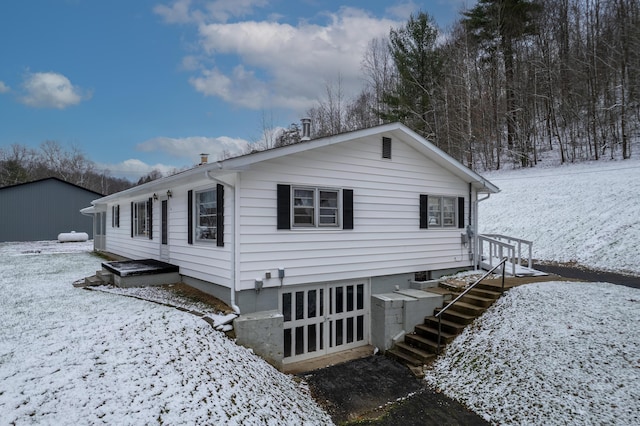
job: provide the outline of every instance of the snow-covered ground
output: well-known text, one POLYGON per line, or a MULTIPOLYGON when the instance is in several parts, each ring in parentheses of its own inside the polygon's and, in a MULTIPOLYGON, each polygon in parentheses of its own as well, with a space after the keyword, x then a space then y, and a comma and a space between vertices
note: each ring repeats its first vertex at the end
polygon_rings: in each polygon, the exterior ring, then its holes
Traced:
POLYGON ((71 284, 77 279, 93 274, 102 260, 90 254, 91 243, 0 243, 0 424, 219 424, 232 425, 331 424, 330 418, 291 377, 280 373, 247 349, 238 346, 197 316, 169 307, 120 295, 74 288, 71 284))
MULTIPOLYGON (((90 243, 0 243, 0 425, 9 424, 331 424, 331 420, 290 376, 283 375, 248 350, 238 346, 196 316, 172 308, 117 294, 73 288, 70 283, 99 269, 100 260, 89 253, 90 243)), ((494 424, 640 424, 640 290, 603 283, 572 283, 552 282, 515 287, 451 345, 426 376, 427 381, 467 405, 494 424)), ((503 191, 480 204, 481 232, 501 233, 534 241, 534 256, 541 260, 576 261, 591 267, 640 274, 640 160, 632 160, 485 174, 503 191)), ((186 306, 155 291, 139 290, 135 295, 202 311, 203 306, 186 306)))
POLYGON ((583 283, 549 282, 526 285, 512 289, 450 344, 425 377, 427 382, 464 404, 493 424, 562 425, 570 424, 599 425, 640 425, 640 290, 606 283, 583 283))
MULTIPOLYGON (((426 375, 427 382, 468 406, 493 424, 595 424, 640 425, 640 303, 640 290, 604 283, 548 282, 521 286, 511 290, 451 344, 426 375)), ((558 168, 543 168, 489 173, 483 175, 501 188, 501 192, 480 203, 480 232, 504 234, 534 241, 534 258, 561 262, 574 261, 593 268, 640 275, 640 160, 630 160, 568 165, 558 168)))
POLYGON ((564 262, 574 261, 592 268, 640 275, 640 158, 621 161, 603 161, 587 163, 571 164, 553 168, 538 167, 530 169, 502 171, 482 174, 502 190, 479 204, 480 233, 498 233, 533 241, 533 254, 536 259, 564 262))

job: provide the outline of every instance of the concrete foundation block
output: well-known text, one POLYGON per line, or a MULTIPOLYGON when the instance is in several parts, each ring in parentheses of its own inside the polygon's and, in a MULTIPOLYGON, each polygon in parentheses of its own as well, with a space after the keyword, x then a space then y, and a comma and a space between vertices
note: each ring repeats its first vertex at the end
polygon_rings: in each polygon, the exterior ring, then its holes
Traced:
POLYGON ((412 297, 396 293, 385 293, 372 296, 371 321, 371 339, 372 345, 384 351, 392 347, 394 343, 393 338, 404 331, 404 310, 405 302, 414 300, 412 297))
POLYGON ((284 353, 283 325, 284 321, 284 316, 277 311, 273 310, 244 314, 234 320, 234 328, 236 336, 236 342, 241 345, 250 348, 258 355, 278 369, 282 369, 284 353))
POLYGON ((416 325, 424 323, 424 318, 433 314, 435 309, 442 306, 443 300, 442 295, 427 292, 415 289, 405 289, 389 293, 373 295, 371 306, 371 340, 373 345, 384 351, 390 349, 398 338, 413 331, 416 325))
POLYGON ((411 297, 413 300, 405 302, 404 312, 404 325, 406 328, 407 332, 412 332, 416 325, 425 323, 424 322, 425 317, 433 315, 436 308, 442 307, 444 301, 442 296, 434 293, 413 289, 408 289, 396 291, 400 294, 411 297))

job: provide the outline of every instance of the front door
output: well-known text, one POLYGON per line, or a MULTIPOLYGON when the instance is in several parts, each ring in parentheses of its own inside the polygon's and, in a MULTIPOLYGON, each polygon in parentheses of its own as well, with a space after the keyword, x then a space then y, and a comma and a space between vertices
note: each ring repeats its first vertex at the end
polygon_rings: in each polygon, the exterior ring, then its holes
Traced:
POLYGON ((168 241, 168 200, 168 198, 161 199, 161 213, 160 232, 161 236, 160 253, 160 260, 167 262, 170 260, 170 255, 168 241))
POLYGON ((324 284, 283 290, 280 299, 281 311, 284 317, 284 363, 304 360, 357 347, 367 345, 369 340, 369 285, 361 281, 324 284))

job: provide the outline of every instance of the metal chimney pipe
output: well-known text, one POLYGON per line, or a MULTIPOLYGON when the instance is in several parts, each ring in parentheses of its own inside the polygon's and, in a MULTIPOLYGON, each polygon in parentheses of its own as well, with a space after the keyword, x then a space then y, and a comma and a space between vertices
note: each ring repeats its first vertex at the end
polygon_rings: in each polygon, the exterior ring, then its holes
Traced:
POLYGON ((301 119, 302 127, 302 136, 301 141, 306 141, 311 139, 311 119, 309 118, 303 118, 301 119))

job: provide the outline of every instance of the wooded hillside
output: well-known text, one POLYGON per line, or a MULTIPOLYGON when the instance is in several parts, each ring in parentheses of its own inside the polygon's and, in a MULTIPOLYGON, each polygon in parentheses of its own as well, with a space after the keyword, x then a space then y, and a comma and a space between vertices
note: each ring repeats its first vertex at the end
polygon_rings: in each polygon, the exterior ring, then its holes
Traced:
POLYGON ((354 100, 344 100, 340 86, 327 87, 327 97, 309 112, 316 135, 326 135, 391 121, 401 121, 471 168, 484 170, 501 168, 505 162, 517 167, 534 166, 545 151, 556 150, 561 163, 606 158, 630 158, 634 142, 640 139, 640 1, 632 0, 481 0, 472 9, 464 13, 448 32, 442 32, 427 13, 414 14, 403 27, 390 30, 389 38, 372 40, 361 65, 367 85, 354 100))
POLYGON ((6 148, 0 148, 0 187, 13 185, 51 177, 55 177, 90 190, 106 195, 132 187, 133 183, 125 179, 115 178, 106 171, 96 171, 95 163, 87 158, 79 149, 74 147, 66 151, 61 145, 53 141, 45 141, 36 150, 17 144, 12 145, 6 148))

